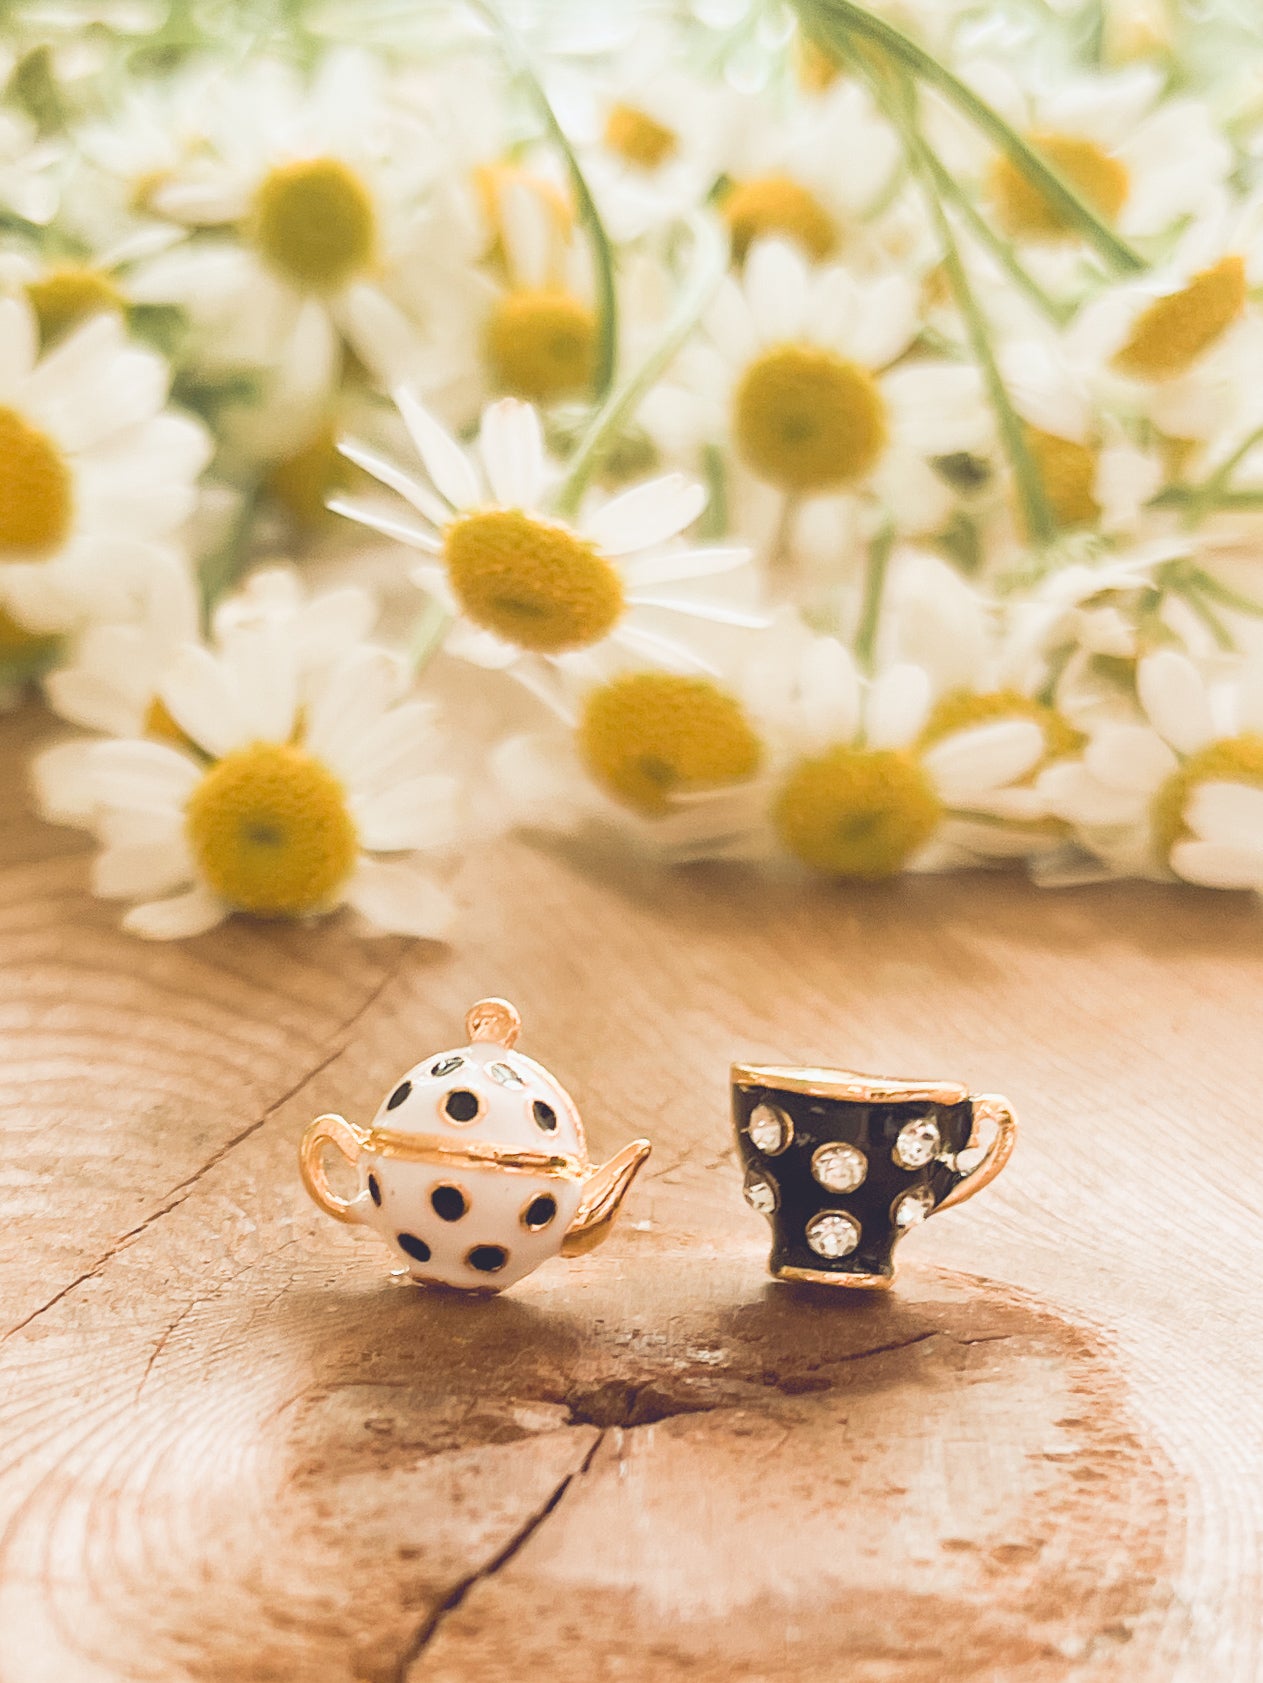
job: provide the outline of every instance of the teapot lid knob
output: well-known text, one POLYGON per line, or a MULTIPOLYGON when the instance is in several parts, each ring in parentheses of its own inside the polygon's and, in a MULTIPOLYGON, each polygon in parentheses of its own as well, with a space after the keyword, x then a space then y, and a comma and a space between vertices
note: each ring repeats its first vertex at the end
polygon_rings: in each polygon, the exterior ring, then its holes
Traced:
POLYGON ((518 1039, 522 1027, 520 1014, 514 1005, 502 998, 487 998, 479 1001, 470 1008, 466 1016, 466 1032, 471 1043, 492 1042, 508 1049, 512 1048, 518 1039))

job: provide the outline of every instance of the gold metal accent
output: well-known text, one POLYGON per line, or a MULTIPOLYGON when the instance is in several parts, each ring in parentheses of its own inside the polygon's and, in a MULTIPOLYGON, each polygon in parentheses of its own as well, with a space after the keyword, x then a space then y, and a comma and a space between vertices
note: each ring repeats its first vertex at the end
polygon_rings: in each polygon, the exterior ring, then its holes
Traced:
POLYGON ((345 1200, 334 1192, 328 1181, 324 1160, 325 1149, 332 1145, 353 1168, 368 1147, 369 1136, 339 1115, 330 1113, 316 1118, 303 1133, 299 1148, 299 1167, 304 1186, 312 1199, 326 1214, 343 1223, 354 1224, 360 1220, 356 1207, 358 1200, 345 1200))
POLYGON ((966 1201, 990 1183, 1006 1165, 1015 1147, 1017 1132, 1017 1120, 1015 1112, 1007 1099, 997 1094, 983 1094, 973 1100, 973 1128, 965 1150, 975 1147, 979 1138, 979 1123, 993 1123, 997 1131, 981 1162, 938 1203, 935 1213, 966 1201))
POLYGON ((505 999, 493 997, 479 1001, 468 1010, 466 1017, 466 1031, 471 1043, 492 1042, 510 1050, 514 1046, 521 1032, 522 1023, 520 1014, 514 1005, 505 999))
POLYGON ((789 1266, 770 1270, 776 1279, 843 1287, 858 1290, 889 1290, 894 1284, 893 1276, 853 1273, 839 1273, 789 1266))
POLYGON ((593 1171, 583 1191, 577 1210, 561 1246, 561 1256, 570 1257, 585 1254, 604 1240, 630 1186, 652 1150, 650 1141, 640 1139, 630 1143, 605 1164, 593 1171))
POLYGON ((485 1097, 470 1087, 457 1086, 446 1090, 438 1099, 436 1108, 441 1119, 450 1126, 463 1128, 473 1126, 485 1116, 487 1109, 485 1097), (447 1100, 456 1092, 468 1092, 476 1099, 477 1108, 473 1116, 465 1120, 460 1120, 449 1115, 445 1108, 447 1100))
POLYGON ((920 1102, 956 1105, 969 1098, 968 1090, 962 1083, 946 1081, 915 1081, 871 1076, 854 1072, 816 1067, 792 1067, 734 1064, 731 1070, 732 1084, 744 1088, 766 1088, 847 1101, 875 1103, 920 1102))
POLYGON ((519 1223, 524 1230, 530 1233, 542 1232, 554 1222, 558 1213, 556 1201, 551 1194, 542 1194, 538 1192, 534 1192, 523 1207, 519 1215, 519 1223), (546 1221, 534 1223, 527 1220, 531 1208, 540 1198, 545 1196, 549 1197, 553 1203, 553 1212, 546 1221))
POLYGON ((510 1256, 507 1247, 484 1242, 471 1246, 463 1259, 464 1265, 483 1275, 499 1273, 508 1263, 510 1256), (503 1259, 494 1269, 475 1269, 470 1259, 474 1251, 480 1249, 493 1249, 502 1251, 503 1259))
POLYGON ((589 1175, 589 1165, 579 1158, 563 1152, 553 1154, 508 1148, 487 1141, 469 1140, 458 1144, 446 1138, 373 1129, 360 1135, 364 1151, 388 1159, 434 1164, 440 1167, 491 1168, 568 1180, 583 1180, 589 1175))

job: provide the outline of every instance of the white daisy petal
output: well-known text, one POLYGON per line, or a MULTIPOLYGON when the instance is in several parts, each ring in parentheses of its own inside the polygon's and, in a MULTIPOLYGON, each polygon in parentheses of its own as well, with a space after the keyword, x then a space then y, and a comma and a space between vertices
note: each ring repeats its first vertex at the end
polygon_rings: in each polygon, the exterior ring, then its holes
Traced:
POLYGON ((23 297, 0 297, 0 398, 7 398, 27 376, 34 364, 38 346, 38 329, 33 310, 23 297))
POLYGON ((450 927, 456 910, 451 898, 418 863, 408 860, 377 860, 363 858, 346 889, 346 902, 383 932, 437 940, 442 939, 450 927))
POLYGON ((408 546, 430 554, 440 554, 443 546, 434 535, 397 519, 385 511, 356 499, 336 495, 327 499, 326 506, 330 511, 343 516, 408 546))
POLYGON ((31 777, 38 805, 43 816, 54 823, 81 824, 91 817, 97 805, 97 782, 92 766, 92 750, 97 745, 81 740, 74 740, 56 744, 36 755, 31 765, 31 777))
POLYGON ((1238 708, 1237 727, 1245 732, 1263 733, 1263 659, 1256 657, 1246 664, 1241 674, 1237 690, 1238 708))
POLYGON ((293 734, 297 705, 297 677, 293 639, 278 628, 242 628, 229 637, 223 652, 223 663, 233 680, 249 738, 285 742, 293 734))
POLYGON ((402 670, 398 658, 384 650, 366 645, 344 658, 331 672, 321 693, 310 706, 303 742, 310 753, 327 763, 354 791, 358 786, 360 742, 399 694, 402 670))
POLYGON ((175 652, 159 690, 161 700, 177 724, 191 739, 217 758, 244 744, 252 735, 251 722, 242 704, 242 698, 225 664, 201 645, 187 644, 175 652))
POLYGON ((804 329, 808 292, 806 265, 796 248, 782 239, 758 240, 748 255, 745 271, 745 290, 758 334, 764 343, 786 342, 799 338, 804 329))
POLYGON ((190 856, 181 838, 173 840, 106 847, 95 859, 92 866, 92 890, 98 897, 133 899, 141 895, 164 894, 188 882, 193 874, 190 856))
POLYGON ((904 747, 921 730, 929 711, 931 692, 928 674, 920 667, 911 663, 899 663, 886 670, 874 681, 870 690, 865 716, 867 742, 870 747, 879 749, 904 747))
POLYGON ((1013 719, 995 721, 955 732, 924 751, 923 762, 942 800, 949 805, 967 804, 970 798, 987 793, 1030 773, 1046 751, 1043 733, 1034 721, 1013 719))
POLYGON ((1263 789, 1229 781, 1207 781, 1195 787, 1185 809, 1185 822, 1199 839, 1242 849, 1263 849, 1263 789))
POLYGON ((1097 781, 1081 763, 1069 762, 1051 766, 1037 779, 1037 788, 1046 801, 1049 812, 1071 823, 1090 829, 1100 827, 1107 828, 1135 823, 1144 813, 1144 799, 1134 793, 1097 781))
POLYGON ((440 530, 448 523, 451 517, 451 510, 428 489, 420 485, 408 474, 367 447, 350 438, 342 438, 338 443, 339 453, 376 479, 401 495, 440 530))
POLYGON ((445 429, 406 387, 399 387, 393 394, 394 400, 436 490, 459 512, 471 507, 480 500, 480 489, 476 473, 463 450, 445 429))
POLYGON ((131 909, 123 919, 123 927, 134 934, 153 940, 176 940, 198 935, 214 927, 226 917, 231 910, 200 884, 186 893, 139 905, 131 909))
POLYGON ((453 839, 455 779, 439 774, 432 774, 394 783, 379 793, 356 800, 351 808, 362 846, 372 851, 389 851, 444 846, 453 839))
POLYGON ((694 522, 706 504, 707 495, 705 487, 681 474, 671 474, 636 487, 612 499, 595 511, 585 524, 586 534, 607 556, 616 557, 658 545, 677 535, 694 522))
MULTIPOLYGON (((175 844, 183 841, 185 820, 183 811, 175 807, 152 808, 129 807, 110 809, 100 814, 94 826, 106 848, 132 848, 175 844)), ((148 892, 148 888, 136 892, 148 892)))
POLYGON ((1219 842, 1192 840, 1177 843, 1171 851, 1170 864, 1176 874, 1190 882, 1209 887, 1224 889, 1250 889, 1263 892, 1263 848, 1234 846, 1219 842))
POLYGON ((507 397, 490 405, 483 413, 479 437, 480 448, 490 488, 497 502, 509 508, 529 509, 538 503, 543 487, 545 463, 543 438, 537 412, 532 405, 507 397))
POLYGON ((1205 684, 1196 666, 1188 657, 1171 649, 1163 649, 1144 658, 1137 667, 1137 688, 1140 701, 1155 728, 1178 753, 1194 753, 1209 741, 1213 733, 1213 722, 1205 684))
POLYGON ((716 547, 666 551, 655 555, 632 557, 625 562, 622 569, 625 585, 632 591, 661 584, 720 575, 734 570, 748 563, 751 557, 749 549, 742 547, 716 547))
POLYGON ((811 746, 819 750, 835 743, 852 741, 857 732, 860 718, 861 692, 859 676, 849 650, 835 638, 821 637, 813 640, 803 656, 799 674, 799 698, 803 722, 811 746))
POLYGON ((181 807, 202 778, 201 769, 185 754, 162 743, 137 740, 118 740, 91 744, 90 763, 98 801, 105 807, 181 807))
POLYGON ((1142 794, 1155 792, 1165 778, 1175 771, 1178 763, 1175 754, 1155 731, 1139 725, 1118 725, 1104 728, 1091 741, 1084 753, 1084 763, 1088 771, 1101 783, 1142 794))
POLYGON ((669 596, 628 595, 627 601, 633 606, 672 611, 690 617, 710 620, 714 623, 754 629, 766 629, 772 622, 770 615, 729 607, 710 601, 697 601, 669 596))

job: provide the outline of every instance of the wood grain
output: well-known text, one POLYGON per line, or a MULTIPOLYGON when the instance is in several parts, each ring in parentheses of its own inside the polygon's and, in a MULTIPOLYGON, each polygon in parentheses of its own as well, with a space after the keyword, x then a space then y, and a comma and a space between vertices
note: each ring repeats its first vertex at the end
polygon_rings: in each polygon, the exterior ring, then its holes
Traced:
POLYGON ((87 894, 83 839, 24 817, 20 766, 47 725, 32 711, 0 725, 9 796, 0 825, 0 1032, 4 1048, 0 1340, 0 1679, 7 1683, 99 1683, 132 1678, 491 1683, 522 1677, 936 1683, 944 1679, 1255 1683, 1263 1672, 1259 1609, 1263 1498, 1259 989, 1263 922, 1253 901, 1138 885, 1044 896, 1007 877, 929 880, 861 892, 762 882, 719 868, 665 876, 614 858, 507 845, 467 869, 468 914, 454 948, 353 940, 346 929, 234 926, 176 948, 138 945, 87 894), (476 1303, 395 1283, 376 1240, 321 1219, 299 1189, 293 1155, 303 1124, 324 1108, 364 1119, 400 1069, 456 1038, 468 1002, 490 992, 515 998, 526 1021, 523 1048, 552 1066, 584 1106, 596 1152, 645 1131, 656 1150, 611 1241, 588 1258, 550 1265, 503 1298, 476 1303), (765 1279, 766 1229, 741 1203, 727 1125, 727 1065, 734 1057, 835 1062, 889 1073, 955 1077, 1011 1095, 1024 1121, 1017 1158, 992 1190, 910 1238, 895 1294, 858 1302, 765 1279))

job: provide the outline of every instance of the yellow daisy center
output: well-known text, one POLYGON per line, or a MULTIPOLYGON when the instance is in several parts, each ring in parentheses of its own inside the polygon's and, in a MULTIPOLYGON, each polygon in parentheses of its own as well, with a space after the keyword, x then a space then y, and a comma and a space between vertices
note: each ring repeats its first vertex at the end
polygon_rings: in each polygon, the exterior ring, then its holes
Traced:
POLYGON ((590 388, 595 372, 597 337, 596 317, 590 306, 563 290, 513 290, 500 297, 491 311, 486 330, 485 348, 493 384, 498 391, 539 403, 580 395, 590 388))
POLYGON ((144 736, 174 744, 196 755, 202 753, 177 723, 162 699, 155 695, 148 704, 143 717, 142 732, 144 736))
MULTIPOLYGON (((1126 166, 1094 142, 1079 136, 1040 132, 1029 137, 1031 147, 1064 177, 1080 198, 1107 221, 1114 222, 1126 202, 1130 187, 1126 166)), ((991 171, 991 190, 1000 219, 1010 234, 1033 238, 1056 239, 1074 235, 1074 228, 1064 215, 1007 156, 998 156, 991 171)))
POLYGON ((72 516, 72 484, 70 471, 60 451, 44 433, 33 427, 15 410, 0 407, 0 562, 38 559, 57 549, 69 532, 72 516))
POLYGON ((628 163, 646 170, 657 169, 678 151, 678 140, 675 132, 638 107, 619 102, 612 107, 608 115, 604 135, 605 144, 628 163))
POLYGON ((743 262, 752 244, 760 238, 780 236, 794 241, 815 262, 828 256, 837 243, 837 230, 829 213, 811 191, 788 175, 770 174, 734 184, 724 196, 720 207, 729 227, 733 254, 738 262, 743 262))
POLYGON ((38 320, 42 343, 47 345, 68 330, 97 314, 122 311, 123 303, 122 295, 109 277, 88 267, 66 266, 53 270, 26 285, 26 293, 38 320))
POLYGON ((770 349, 747 367, 734 395, 734 430, 739 451, 757 475, 785 491, 813 493, 860 478, 877 465, 888 440, 887 410, 879 388, 871 373, 825 349, 806 345, 784 345, 770 349))
POLYGON ((186 833, 201 873, 213 891, 234 907, 263 915, 301 916, 325 908, 352 870, 357 856, 357 836, 342 785, 324 765, 297 746, 260 742, 229 754, 212 766, 193 793, 186 808, 186 833))
POLYGON ((450 584, 464 613, 479 626, 524 649, 549 655, 586 647, 606 637, 624 610, 623 585, 617 569, 592 545, 565 528, 542 521, 517 510, 493 509, 465 515, 446 529, 444 553, 450 584))
POLYGON ((1157 299, 1138 315, 1128 339, 1115 356, 1115 365, 1126 374, 1153 381, 1179 376, 1226 331, 1244 310, 1247 293, 1245 262, 1240 256, 1227 256, 1210 268, 1199 273, 1182 289, 1157 299))
POLYGON ((1029 720, 1039 726, 1046 744, 1046 752, 1036 771, 1055 760, 1073 755, 1083 747, 1086 739, 1057 709, 1010 688, 981 693, 959 690, 944 695, 932 710, 921 737, 921 744, 928 746, 962 730, 1002 720, 1029 720))
POLYGON ((306 531, 312 531, 333 520, 325 506, 326 499, 344 480, 347 464, 337 449, 337 431, 332 420, 323 422, 306 442, 291 454, 276 462, 267 476, 268 489, 296 525, 306 531))
POLYGON ((377 219, 370 193, 359 176, 341 161, 328 157, 297 161, 271 169, 255 192, 252 220, 254 241, 270 265, 298 290, 319 293, 335 292, 372 265, 377 244, 377 219))
POLYGON ((577 738, 581 755, 590 775, 618 801, 650 817, 665 814, 672 794, 721 787, 747 779, 757 768, 761 752, 758 739, 740 703, 708 679, 661 673, 634 673, 593 691, 586 700, 577 738))
POLYGON ((836 59, 800 29, 794 40, 794 66, 800 85, 810 92, 819 93, 824 91, 836 81, 840 74, 840 67, 836 59))
POLYGON ((1164 783, 1154 798, 1151 809, 1155 839, 1163 859, 1168 859, 1173 846, 1189 834, 1185 815, 1191 797, 1198 785, 1210 782, 1232 782, 1263 788, 1263 735, 1250 733, 1213 742, 1189 757, 1164 783))
POLYGON ((930 838, 942 813, 941 803, 921 766, 911 754, 894 750, 869 751, 841 745, 797 763, 772 806, 773 827, 789 853, 812 868, 832 876, 877 880, 895 875, 930 838))
POLYGON ((1096 523, 1101 512, 1095 493, 1098 458, 1096 450, 1088 445, 1028 426, 1025 432, 1027 446, 1041 477, 1048 503, 1058 524, 1064 527, 1088 526, 1096 523))

